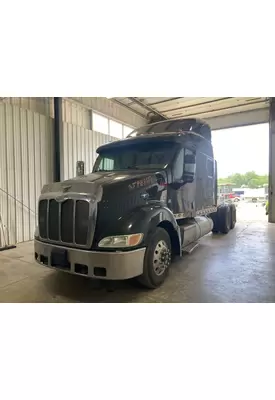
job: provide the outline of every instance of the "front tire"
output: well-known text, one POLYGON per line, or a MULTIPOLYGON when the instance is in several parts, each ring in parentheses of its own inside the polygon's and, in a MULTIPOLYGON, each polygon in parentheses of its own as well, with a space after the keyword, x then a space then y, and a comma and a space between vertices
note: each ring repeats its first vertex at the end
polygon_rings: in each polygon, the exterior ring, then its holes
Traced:
POLYGON ((168 274, 169 269, 171 262, 171 242, 170 237, 166 230, 158 227, 151 235, 149 241, 146 251, 144 259, 144 263, 143 274, 139 277, 137 279, 141 285, 145 287, 150 289, 154 289, 160 286, 165 280, 168 274))

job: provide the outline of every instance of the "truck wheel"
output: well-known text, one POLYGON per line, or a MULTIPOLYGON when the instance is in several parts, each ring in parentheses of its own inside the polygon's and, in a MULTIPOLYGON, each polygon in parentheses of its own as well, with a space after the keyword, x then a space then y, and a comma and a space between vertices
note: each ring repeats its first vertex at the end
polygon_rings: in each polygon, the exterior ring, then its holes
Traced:
POLYGON ((219 224, 219 217, 218 212, 214 212, 216 213, 212 213, 210 216, 213 222, 213 226, 212 233, 219 233, 220 229, 219 224))
POLYGON ((231 208, 231 220, 230 229, 234 229, 236 222, 236 208, 233 204, 230 208, 231 208))
POLYGON ((231 207, 227 206, 225 206, 220 208, 219 207, 218 214, 219 215, 220 231, 221 233, 226 234, 230 231, 231 223, 231 207))
POLYGON ((171 263, 171 243, 169 235, 163 228, 156 228, 155 232, 151 235, 148 246, 145 253, 143 274, 136 279, 146 288, 152 289, 156 288, 162 284, 166 278, 168 273, 169 267, 171 263))

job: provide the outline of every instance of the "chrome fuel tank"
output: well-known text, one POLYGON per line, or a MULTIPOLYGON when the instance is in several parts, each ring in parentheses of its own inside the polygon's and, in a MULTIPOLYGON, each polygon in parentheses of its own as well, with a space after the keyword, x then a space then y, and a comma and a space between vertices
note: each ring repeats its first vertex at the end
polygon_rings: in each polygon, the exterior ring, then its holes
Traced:
POLYGON ((211 232, 213 228, 213 223, 212 219, 205 216, 200 216, 202 217, 197 217, 188 221, 184 221, 184 222, 180 227, 180 228, 182 235, 183 240, 182 245, 183 248, 192 243, 211 232))

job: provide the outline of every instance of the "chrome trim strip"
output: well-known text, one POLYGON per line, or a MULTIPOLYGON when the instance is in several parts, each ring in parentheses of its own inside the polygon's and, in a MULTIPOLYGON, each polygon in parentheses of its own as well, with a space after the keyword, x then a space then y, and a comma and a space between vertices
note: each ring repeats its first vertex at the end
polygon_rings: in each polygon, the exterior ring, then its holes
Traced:
MULTIPOLYGON (((204 209, 198 210, 196 212, 196 216, 205 215, 207 215, 211 213, 217 212, 217 207, 209 207, 204 209)), ((176 213, 178 214, 173 214, 175 218, 176 219, 180 219, 187 218, 187 214, 185 213, 176 213)))

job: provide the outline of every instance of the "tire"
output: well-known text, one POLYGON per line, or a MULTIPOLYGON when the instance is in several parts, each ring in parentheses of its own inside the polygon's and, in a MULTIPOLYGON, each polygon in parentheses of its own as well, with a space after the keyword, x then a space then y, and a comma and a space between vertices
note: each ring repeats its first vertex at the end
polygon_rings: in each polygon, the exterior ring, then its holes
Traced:
POLYGON ((219 217, 218 212, 214 212, 216 213, 212 213, 210 216, 213 222, 213 226, 212 233, 219 233, 220 229, 219 224, 219 217))
POLYGON ((220 208, 219 208, 218 212, 220 228, 220 232, 223 234, 227 234, 230 230, 231 224, 231 207, 227 206, 225 206, 220 208))
POLYGON ((168 274, 171 261, 171 242, 170 237, 166 230, 162 228, 156 228, 155 232, 151 234, 147 248, 145 253, 144 262, 143 274, 139 277, 137 277, 138 282, 143 286, 150 289, 154 289, 160 286, 165 280, 168 274))
POLYGON ((230 208, 231 208, 230 212, 231 210, 230 224, 230 228, 232 231, 235 227, 236 221, 236 208, 233 204, 230 208))

